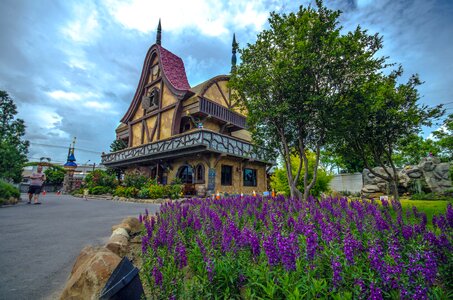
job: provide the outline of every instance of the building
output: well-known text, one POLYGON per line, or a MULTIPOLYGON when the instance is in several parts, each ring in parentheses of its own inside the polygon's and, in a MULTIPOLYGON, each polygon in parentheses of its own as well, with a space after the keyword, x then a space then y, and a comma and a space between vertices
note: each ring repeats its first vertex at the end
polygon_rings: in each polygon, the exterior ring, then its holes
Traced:
MULTIPOLYGON (((266 168, 273 164, 265 159, 263 150, 253 145, 250 134, 246 129, 246 117, 243 111, 231 101, 231 91, 227 86, 229 75, 215 76, 196 86, 190 87, 186 75, 183 60, 161 46, 161 29, 159 21, 156 43, 151 46, 146 54, 140 79, 134 98, 116 130, 117 139, 125 141, 128 147, 122 150, 102 155, 102 162, 105 166, 120 169, 126 173, 136 171, 158 180, 162 184, 170 183, 177 177, 185 184, 185 193, 202 196, 218 192, 231 194, 259 192, 267 191, 266 168)), ((233 36, 233 48, 232 67, 235 67, 237 44, 233 36)))

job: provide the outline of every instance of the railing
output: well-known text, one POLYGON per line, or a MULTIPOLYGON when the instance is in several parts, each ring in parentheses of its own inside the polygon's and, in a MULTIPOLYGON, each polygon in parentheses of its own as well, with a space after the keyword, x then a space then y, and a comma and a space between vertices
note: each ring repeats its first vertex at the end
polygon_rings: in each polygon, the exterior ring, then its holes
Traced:
POLYGON ((221 134, 204 129, 198 129, 198 130, 179 135, 172 138, 114 152, 102 155, 102 163, 107 166, 140 160, 158 158, 164 154, 169 154, 172 152, 180 153, 200 147, 201 151, 210 150, 219 153, 265 162, 266 161, 263 149, 257 147, 251 144, 232 137, 221 134))
POLYGON ((234 112, 227 108, 223 106, 211 101, 201 97, 200 102, 200 112, 213 116, 225 122, 228 122, 241 128, 246 128, 246 118, 235 112, 234 112))

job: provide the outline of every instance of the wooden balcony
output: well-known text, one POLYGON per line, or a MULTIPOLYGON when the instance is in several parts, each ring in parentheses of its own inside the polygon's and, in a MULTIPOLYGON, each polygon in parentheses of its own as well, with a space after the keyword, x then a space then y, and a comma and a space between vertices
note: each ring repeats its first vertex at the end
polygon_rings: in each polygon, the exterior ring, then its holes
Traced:
POLYGON ((258 148, 252 144, 239 139, 221 134, 205 129, 198 129, 168 139, 155 142, 102 155, 102 164, 109 167, 118 167, 125 166, 136 163, 147 163, 162 159, 170 159, 192 155, 196 153, 211 152, 233 156, 241 158, 269 163, 265 158, 265 153, 264 149, 258 148))
POLYGON ((223 123, 228 123, 237 130, 244 129, 246 128, 246 117, 232 110, 217 103, 212 101, 205 98, 199 97, 197 101, 185 107, 184 106, 184 111, 189 111, 191 115, 198 116, 210 116, 214 118, 223 123))

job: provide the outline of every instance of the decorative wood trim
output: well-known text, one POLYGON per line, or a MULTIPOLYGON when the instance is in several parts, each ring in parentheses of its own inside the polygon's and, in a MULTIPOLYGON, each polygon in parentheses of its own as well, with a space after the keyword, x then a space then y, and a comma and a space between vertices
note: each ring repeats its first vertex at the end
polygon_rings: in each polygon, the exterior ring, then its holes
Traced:
POLYGON ((145 126, 144 123, 145 120, 142 120, 141 135, 141 144, 144 144, 145 126))
POLYGON ((157 134, 157 140, 161 139, 160 138, 161 128, 161 118, 162 114, 160 113, 157 117, 156 124, 157 129, 158 127, 157 134))
POLYGON ((175 110, 173 115, 172 124, 172 130, 171 134, 174 135, 179 134, 180 124, 182 116, 180 115, 182 114, 183 102, 181 99, 179 102, 178 100, 176 107, 175 105, 175 110))
POLYGON ((149 129, 147 123, 147 121, 145 120, 143 120, 143 124, 145 128, 145 131, 148 143, 153 141, 152 140, 151 138, 150 140, 150 136, 149 129))
POLYGON ((157 118, 153 128, 151 135, 151 143, 154 138, 155 132, 156 132, 158 119, 157 118))
POLYGON ((133 132, 132 131, 132 124, 129 123, 128 126, 129 136, 128 147, 132 147, 133 132))
POLYGON ((142 117, 128 123, 133 125, 143 120, 143 119, 147 119, 156 115, 162 112, 168 111, 169 110, 173 108, 178 104, 176 103, 174 103, 167 106, 157 110, 153 111, 150 113, 142 117))
POLYGON ((217 81, 216 80, 215 85, 216 85, 224 100, 226 105, 227 105, 228 108, 231 108, 230 102, 228 101, 221 88, 217 81))
POLYGON ((200 96, 204 96, 204 95, 209 88, 210 86, 219 81, 229 81, 230 77, 231 76, 225 75, 220 75, 211 79, 207 82, 206 83, 202 90, 201 90, 199 94, 200 96))
POLYGON ((226 157, 227 155, 224 153, 220 153, 222 154, 218 154, 215 159, 214 167, 212 168, 216 168, 222 157, 226 157))

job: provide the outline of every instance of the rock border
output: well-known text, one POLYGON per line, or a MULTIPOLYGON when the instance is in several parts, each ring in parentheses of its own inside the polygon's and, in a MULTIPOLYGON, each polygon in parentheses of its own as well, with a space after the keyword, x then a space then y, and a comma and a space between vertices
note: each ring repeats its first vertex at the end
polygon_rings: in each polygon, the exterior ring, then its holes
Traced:
MULTIPOLYGON (((110 195, 88 195, 87 198, 89 200, 106 200, 124 202, 144 203, 147 204, 159 204, 177 202, 182 202, 187 200, 189 198, 172 199, 168 198, 150 199, 141 199, 135 198, 121 197, 110 195)), ((81 194, 74 194, 76 195, 72 195, 72 196, 80 198, 84 198, 85 197, 81 194)))
POLYGON ((112 233, 109 239, 105 245, 96 247, 88 246, 82 249, 73 266, 72 270, 59 299, 98 299, 101 291, 113 272, 120 262, 122 258, 130 254, 131 247, 131 243, 140 243, 139 233, 141 232, 142 226, 138 219, 134 217, 127 217, 119 224, 112 226, 112 233))

